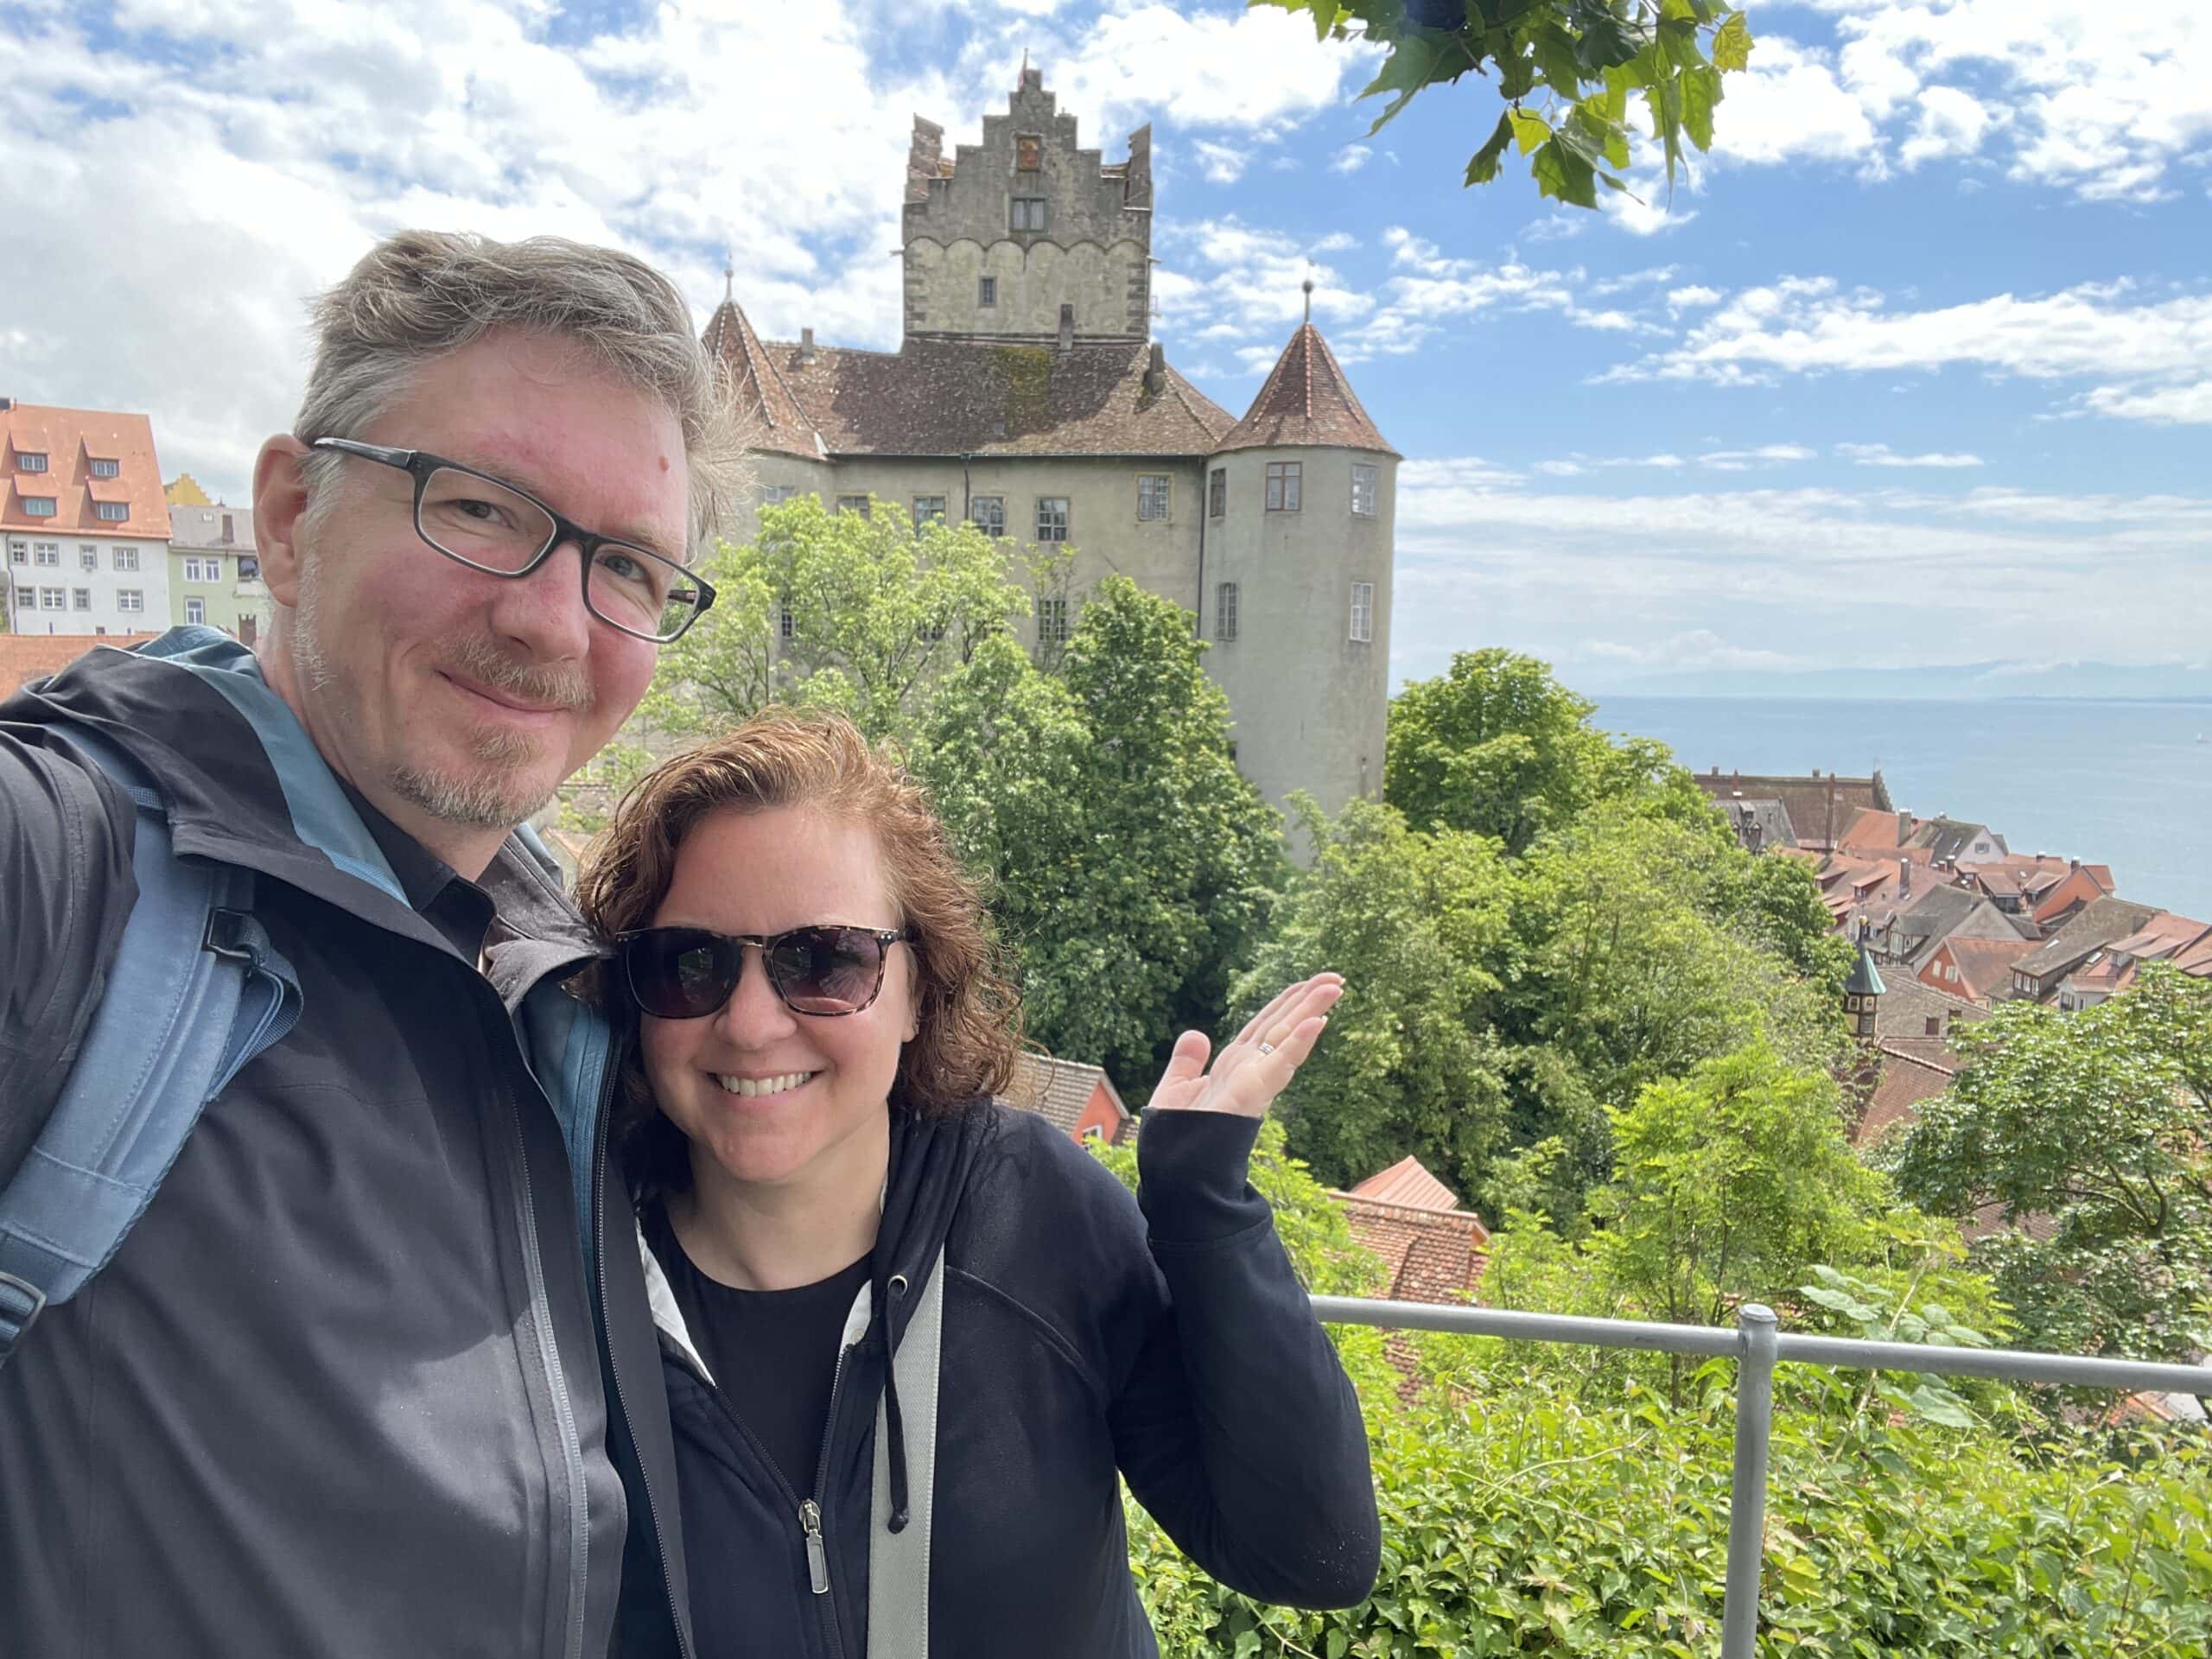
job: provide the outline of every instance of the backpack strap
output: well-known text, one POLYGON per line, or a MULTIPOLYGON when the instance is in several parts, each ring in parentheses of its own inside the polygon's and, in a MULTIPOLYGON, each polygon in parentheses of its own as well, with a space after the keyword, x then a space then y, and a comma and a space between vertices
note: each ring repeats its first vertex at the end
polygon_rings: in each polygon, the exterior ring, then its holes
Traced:
POLYGON ((103 736, 72 723, 68 740, 128 790, 138 809, 132 861, 138 893, 106 978, 101 1002, 62 1091, 29 1156, 0 1189, 0 1366, 46 1306, 67 1300, 107 1264, 169 1170, 205 1107, 251 1059, 284 1036, 299 1017, 302 1002, 296 974, 252 916, 253 873, 236 867, 178 859, 172 849, 166 804, 137 761, 103 736))
POLYGON ((940 1247, 918 1302, 892 1358, 905 1428, 904 1452, 907 1462, 908 1524, 894 1534, 886 1522, 893 1510, 889 1474, 889 1435, 884 1403, 878 1402, 871 1510, 868 1594, 868 1659, 928 1659, 930 1567, 945 1274, 944 1250, 940 1247))

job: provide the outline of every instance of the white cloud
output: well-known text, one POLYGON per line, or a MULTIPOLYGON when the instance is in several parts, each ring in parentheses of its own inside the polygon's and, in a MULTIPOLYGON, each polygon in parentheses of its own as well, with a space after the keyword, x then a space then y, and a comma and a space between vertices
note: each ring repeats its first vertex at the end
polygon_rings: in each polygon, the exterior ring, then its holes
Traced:
POLYGON ((1929 161, 1975 155, 1997 118, 1980 100, 1969 92, 1951 86, 1931 86, 1922 91, 1917 98, 1921 114, 1912 136, 1903 144, 1899 158, 1909 171, 1929 161))
POLYGON ((1895 454, 1886 443, 1840 443, 1836 446, 1837 454, 1859 466, 1898 468, 1963 469, 1980 467, 1986 464, 1980 456, 1963 453, 1929 453, 1915 455, 1895 454))
POLYGON ((1340 175, 1348 175, 1357 171, 1371 159, 1374 151, 1366 145, 1353 143, 1344 147, 1330 164, 1330 171, 1340 175))
POLYGON ((1163 222, 1155 230, 1155 245, 1165 263, 1155 268, 1153 292, 1166 329, 1177 337, 1228 343, 1245 373, 1260 373, 1271 367, 1305 309, 1302 283, 1310 277, 1316 283, 1312 300, 1314 316, 1332 324, 1353 323, 1374 312, 1375 300, 1328 257, 1356 248, 1357 238, 1340 231, 1306 241, 1230 216, 1212 219, 1163 222))
POLYGON ((2008 293, 1981 301, 1921 310, 1891 310, 1880 293, 1862 289, 1843 294, 1831 278, 1791 278, 1739 292, 1726 307, 1689 330, 1676 346, 1610 369, 1600 380, 1702 380, 1721 385, 1770 384, 1783 375, 1964 367, 2036 379, 2081 378, 2101 382, 2082 396, 2090 412, 2137 419, 2196 423, 2212 419, 2212 294, 2196 293, 2137 302, 2128 282, 2082 284, 2056 294, 2024 298, 2008 293))
POLYGON ((1637 326, 1631 319, 1620 325, 1608 320, 1621 314, 1580 312, 1573 299, 1572 285, 1581 275, 1529 267, 1510 255, 1490 261, 1446 257, 1435 245, 1397 226, 1383 234, 1398 273, 1383 284, 1389 300, 1369 321, 1337 342, 1339 354, 1346 362, 1411 352, 1456 321, 1483 314, 1554 310, 1599 328, 1637 326))
POLYGON ((1242 176, 1253 155, 1249 148, 1224 144, 1199 139, 1192 141, 1192 147, 1199 158, 1204 173, 1209 181, 1218 184, 1234 183, 1242 176))
POLYGON ((1731 668, 1735 669, 1783 668, 1800 665, 1802 659, 1770 650, 1732 645, 1709 629, 1694 629, 1680 632, 1650 645, 1637 646, 1610 641, 1586 641, 1576 655, 1587 659, 1665 669, 1731 668))
POLYGON ((1667 296, 1667 303, 1670 311, 1677 313, 1694 308, 1700 308, 1718 304, 1724 296, 1720 290, 1703 285, 1690 285, 1670 290, 1667 296))
POLYGON ((1800 444, 1774 443, 1747 449, 1713 451, 1699 456, 1700 465, 1713 470, 1739 472, 1813 460, 1816 452, 1800 444))
POLYGON ((1797 160, 1859 161, 1874 173, 1881 171, 1880 137, 1860 96, 1843 85, 1827 53, 1760 31, 1749 70, 1726 77, 1725 100, 1715 113, 1713 155, 1722 159, 1752 164, 1772 164, 1797 160))

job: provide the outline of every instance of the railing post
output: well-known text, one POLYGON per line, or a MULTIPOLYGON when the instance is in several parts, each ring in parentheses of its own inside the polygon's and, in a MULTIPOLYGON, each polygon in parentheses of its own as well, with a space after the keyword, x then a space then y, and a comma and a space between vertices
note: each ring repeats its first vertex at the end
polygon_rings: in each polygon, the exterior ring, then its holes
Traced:
POLYGON ((1738 1322, 1740 1346, 1721 1659, 1754 1659, 1758 1614, 1774 1367, 1777 1347, 1777 1317, 1764 1306, 1746 1303, 1739 1308, 1738 1322))

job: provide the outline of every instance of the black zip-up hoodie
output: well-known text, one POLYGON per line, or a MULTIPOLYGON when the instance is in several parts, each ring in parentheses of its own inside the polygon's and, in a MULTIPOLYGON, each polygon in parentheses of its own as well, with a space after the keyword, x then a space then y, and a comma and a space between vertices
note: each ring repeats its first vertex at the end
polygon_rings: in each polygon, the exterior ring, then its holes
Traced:
POLYGON ((0 1178, 22 1162, 79 1047, 133 899, 131 801, 68 742, 67 722, 90 723, 141 761, 169 803, 175 850, 256 871, 255 913, 301 976, 302 1018, 210 1104, 168 1176, 110 1265, 73 1300, 43 1312, 0 1375, 0 1653, 57 1659, 384 1659, 399 1656, 564 1659, 677 1654, 683 1595, 671 1440, 627 1203, 605 1204, 604 1160, 591 1154, 611 1093, 606 1046, 558 988, 597 949, 550 873, 512 839, 479 882, 462 880, 387 823, 349 803, 242 648, 200 630, 188 660, 102 649, 0 704, 0 1178), (616 1249, 580 1248, 580 1215, 615 1227, 616 1249), (579 1180, 567 1148, 587 1147, 579 1180))
MULTIPOLYGON (((1138 1143, 1142 1204, 1067 1136, 1036 1116, 982 1103, 937 1121, 895 1109, 891 1168, 871 1277, 849 1332, 811 1493, 795 1491, 715 1388, 656 1263, 646 1266, 675 1429, 695 1625, 701 1653, 719 1659, 864 1659, 868 1571, 874 1441, 889 1339, 899 1339, 942 1244, 946 1268, 928 1618, 931 1651, 957 1659, 1151 1659, 1159 1652, 1131 1580, 1117 1474, 1183 1548, 1220 1581, 1262 1600, 1313 1607, 1351 1605, 1371 1591, 1380 1557, 1376 1502, 1358 1402, 1274 1233, 1270 1210, 1244 1179, 1257 1120, 1192 1111, 1148 1113, 1138 1143), (819 1555, 810 1555, 808 1500, 820 1511, 819 1555)), ((891 1446, 894 1500, 905 1452, 891 1446)))

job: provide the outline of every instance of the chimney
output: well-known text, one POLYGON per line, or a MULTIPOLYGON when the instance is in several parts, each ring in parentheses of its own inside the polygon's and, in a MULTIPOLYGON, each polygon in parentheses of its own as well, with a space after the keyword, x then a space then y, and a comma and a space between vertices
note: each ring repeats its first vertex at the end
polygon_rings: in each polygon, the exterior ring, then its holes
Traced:
POLYGON ((1899 863, 1900 880, 1899 884, 1900 897, 1910 896, 1911 890, 1911 861, 1908 859, 1900 859, 1899 863))
POLYGON ((1897 846, 1906 845, 1911 838, 1913 823, 1912 816, 1908 810, 1899 810, 1897 813, 1897 846))
POLYGON ((14 405, 14 401, 11 397, 0 397, 0 412, 8 412, 14 405))
POLYGON ((810 366, 814 363, 816 357, 814 331, 811 327, 804 327, 801 331, 799 352, 799 362, 804 366, 810 366))
POLYGON ((2069 871, 2077 873, 2081 868, 2081 861, 2077 857, 2069 859, 2069 871))
POLYGON ((1063 303, 1059 308, 1058 351, 1063 354, 1071 351, 1074 341, 1074 308, 1071 303, 1063 303))
POLYGON ((1155 340, 1150 346, 1148 364, 1144 378, 1144 385, 1147 393, 1157 394, 1164 389, 1165 378, 1164 346, 1155 340))

